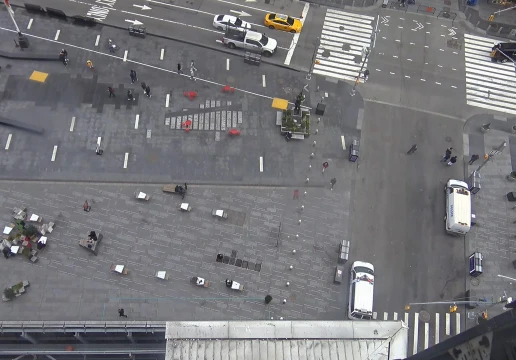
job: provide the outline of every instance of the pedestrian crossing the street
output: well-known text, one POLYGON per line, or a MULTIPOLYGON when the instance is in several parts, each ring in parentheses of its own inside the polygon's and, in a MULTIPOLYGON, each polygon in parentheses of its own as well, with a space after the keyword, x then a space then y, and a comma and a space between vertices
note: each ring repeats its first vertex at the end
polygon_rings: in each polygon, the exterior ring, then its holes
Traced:
POLYGON ((364 58, 366 60, 363 70, 367 69, 367 60, 363 56, 363 52, 364 48, 370 47, 375 17, 328 9, 325 16, 323 27, 320 39, 320 45, 317 52, 313 73, 342 80, 355 81, 360 72, 364 58))
POLYGON ((424 310, 419 312, 406 312, 402 315, 395 312, 391 314, 386 312, 381 314, 373 313, 373 319, 381 320, 398 321, 402 320, 409 329, 408 336, 408 351, 407 355, 412 355, 422 351, 461 332, 461 313, 437 313, 431 314, 424 310))
POLYGON ((492 48, 498 41, 490 38, 467 34, 464 37, 466 81, 466 96, 467 104, 473 106, 512 114, 516 114, 516 81, 515 64, 510 61, 503 63, 496 63, 491 61, 490 55, 492 48))

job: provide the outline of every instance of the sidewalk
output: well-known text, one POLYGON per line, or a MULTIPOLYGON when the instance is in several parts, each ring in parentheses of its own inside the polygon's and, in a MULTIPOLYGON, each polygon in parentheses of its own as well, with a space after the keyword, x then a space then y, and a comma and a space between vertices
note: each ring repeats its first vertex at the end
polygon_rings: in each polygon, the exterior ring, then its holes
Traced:
MULTIPOLYGON (((466 277, 466 289, 470 289, 470 299, 484 299, 488 302, 497 302, 504 295, 515 297, 516 293, 513 283, 508 279, 497 276, 500 275, 516 278, 516 272, 512 262, 516 259, 515 251, 516 247, 516 209, 512 209, 516 203, 512 203, 507 200, 506 193, 516 190, 516 184, 507 180, 506 176, 514 169, 513 163, 516 159, 516 139, 511 133, 511 128, 516 122, 515 118, 509 119, 498 116, 488 115, 476 115, 467 120, 465 127, 464 145, 465 179, 482 164, 483 155, 498 147, 506 140, 508 146, 499 154, 494 156, 481 170, 481 189, 473 198, 473 212, 477 217, 477 223, 466 237, 465 271, 468 268, 467 259, 475 250, 483 254, 483 274, 478 277, 466 277), (473 165, 467 165, 471 154, 477 154, 481 157, 473 165), (484 134, 480 130, 482 124, 491 123, 491 130, 484 134)), ((497 315, 504 311, 501 304, 494 305, 481 305, 473 309, 468 309, 468 315, 477 314, 487 309, 489 318, 497 315)), ((476 323, 476 315, 473 320, 468 317, 466 324, 467 328, 473 327, 476 323)))

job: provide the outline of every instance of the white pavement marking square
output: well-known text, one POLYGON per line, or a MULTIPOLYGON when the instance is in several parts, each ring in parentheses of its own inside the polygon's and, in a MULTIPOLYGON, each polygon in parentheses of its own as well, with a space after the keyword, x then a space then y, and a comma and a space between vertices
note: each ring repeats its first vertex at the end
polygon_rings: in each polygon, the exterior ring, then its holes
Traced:
MULTIPOLYGON (((298 42, 301 33, 297 33, 293 35, 293 38, 286 56, 284 63, 284 65, 290 65, 291 60, 298 42)), ((306 2, 302 11, 301 16, 300 22, 304 25, 305 20, 309 10, 309 6, 310 6, 308 2, 306 2)))
POLYGON ((5 150, 8 150, 12 139, 12 134, 9 134, 8 137, 5 147, 5 150))
POLYGON ((160 58, 160 60, 163 60, 164 58, 165 49, 161 49, 160 58))
POLYGON ((426 350, 428 348, 429 344, 429 323, 425 323, 424 326, 424 349, 426 350))
POLYGON ((100 148, 101 142, 101 137, 98 137, 97 142, 97 144, 100 148))
POLYGON ((414 323, 413 347, 413 355, 415 355, 418 351, 418 333, 419 319, 419 315, 420 314, 416 313, 414 315, 414 323))
POLYGON ((127 168, 129 153, 125 153, 124 162, 123 168, 126 169, 127 169, 127 168))
POLYGON ((57 41, 59 39, 60 31, 61 30, 57 30, 54 40, 57 41))
POLYGON ((166 97, 166 101, 165 105, 167 109, 169 107, 170 99, 170 94, 167 94, 166 97))
POLYGON ((76 119, 76 117, 72 117, 71 123, 70 126, 70 132, 73 132, 76 119))
POLYGON ((260 168, 260 172, 263 172, 263 157, 260 157, 260 162, 259 160, 260 168))
POLYGON ((385 321, 388 320, 388 314, 389 313, 385 312, 384 313, 383 321, 384 319, 385 321))
POLYGON ((58 147, 56 144, 53 149, 52 158, 51 156, 51 161, 54 162, 56 157, 58 147))
POLYGON ((377 312, 373 312, 373 316, 372 316, 375 321, 377 318, 377 312))
POLYGON ((439 337, 440 333, 439 335, 440 328, 439 330, 440 324, 440 315, 441 314, 437 313, 435 315, 435 344, 438 344, 440 340, 439 337))
POLYGON ((129 50, 125 50, 124 53, 123 61, 126 62, 127 61, 128 51, 129 50))
POLYGON ((394 321, 398 321, 398 313, 396 312, 394 312, 393 317, 394 321))
POLYGON ((448 313, 446 313, 445 318, 445 334, 449 336, 450 334, 450 314, 448 313))
POLYGON ((230 58, 226 59, 226 70, 229 71, 230 69, 230 59, 228 59, 230 58))
POLYGON ((139 118, 140 116, 138 113, 136 116, 134 128, 137 129, 138 129, 139 122, 139 118))
POLYGON ((99 45, 100 39, 100 35, 97 35, 95 43, 95 47, 98 47, 99 45))
POLYGON ((33 23, 33 19, 32 17, 29 21, 28 26, 27 24, 27 29, 31 29, 32 23, 33 23))
POLYGON ((266 79, 265 75, 262 75, 262 85, 265 89, 266 85, 266 79))
POLYGON ((456 325, 455 334, 458 335, 461 331, 460 314, 461 313, 456 313, 456 325))

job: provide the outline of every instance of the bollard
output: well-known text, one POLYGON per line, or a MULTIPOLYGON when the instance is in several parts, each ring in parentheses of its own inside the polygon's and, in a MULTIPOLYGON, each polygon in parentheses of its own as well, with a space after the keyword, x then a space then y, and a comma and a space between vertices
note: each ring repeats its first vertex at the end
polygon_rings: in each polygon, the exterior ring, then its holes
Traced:
POLYGON ((315 132, 315 134, 318 134, 318 129, 316 129, 315 132))
POLYGON ((289 268, 291 271, 293 268, 293 266, 291 264, 289 268))
POLYGON ((298 225, 301 225, 302 221, 300 218, 298 221, 298 225))
POLYGON ((320 117, 318 117, 317 122, 318 123, 320 123, 320 117))
POLYGON ((304 210, 304 205, 301 205, 301 210, 304 210))
POLYGON ((323 166, 322 171, 323 174, 325 172, 325 168, 323 166))
POLYGON ((290 282, 286 282, 286 283, 287 288, 290 284, 290 282))
POLYGON ((313 153, 311 153, 310 157, 313 158, 315 157, 315 154, 313 153))
POLYGON ((313 141, 313 145, 315 148, 316 144, 316 141, 313 141))
POLYGON ((299 234, 296 234, 296 238, 299 238, 299 234))
POLYGON ((312 166, 310 165, 309 165, 309 169, 310 171, 312 166))
POLYGON ((280 317, 280 320, 283 320, 283 317, 280 317))
POLYGON ((304 196, 308 195, 307 194, 306 190, 304 193, 304 196))
POLYGON ((310 182, 309 181, 309 177, 306 178, 306 183, 310 182))
POLYGON ((283 304, 286 304, 287 300, 285 299, 283 299, 283 304))
POLYGON ((295 249, 292 251, 294 255, 295 253, 296 255, 296 250, 295 249))

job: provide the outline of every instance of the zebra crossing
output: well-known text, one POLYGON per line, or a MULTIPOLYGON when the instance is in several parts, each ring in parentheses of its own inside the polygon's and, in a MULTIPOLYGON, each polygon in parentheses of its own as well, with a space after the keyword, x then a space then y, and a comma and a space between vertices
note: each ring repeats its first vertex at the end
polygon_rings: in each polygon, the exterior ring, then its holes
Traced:
POLYGON ((494 39, 468 34, 464 35, 466 86, 466 96, 467 104, 473 106, 512 114, 516 114, 516 81, 515 64, 511 62, 501 63, 495 63, 491 61, 490 55, 493 46, 500 41, 494 39))
MULTIPOLYGON (((320 45, 317 52, 313 73, 342 80, 348 80, 354 82, 359 74, 363 60, 363 48, 370 47, 373 30, 373 24, 375 17, 328 9, 326 13, 322 30, 320 41, 320 45)), ((367 67, 367 59, 364 65, 365 70, 367 67)))
POLYGON ((381 314, 373 313, 373 319, 384 320, 398 321, 402 320, 409 329, 408 342, 408 355, 412 355, 424 350, 440 342, 458 334, 461 332, 461 313, 435 313, 433 316, 429 313, 425 311, 411 313, 405 312, 402 319, 397 312, 392 313, 392 318, 388 312, 381 314))

